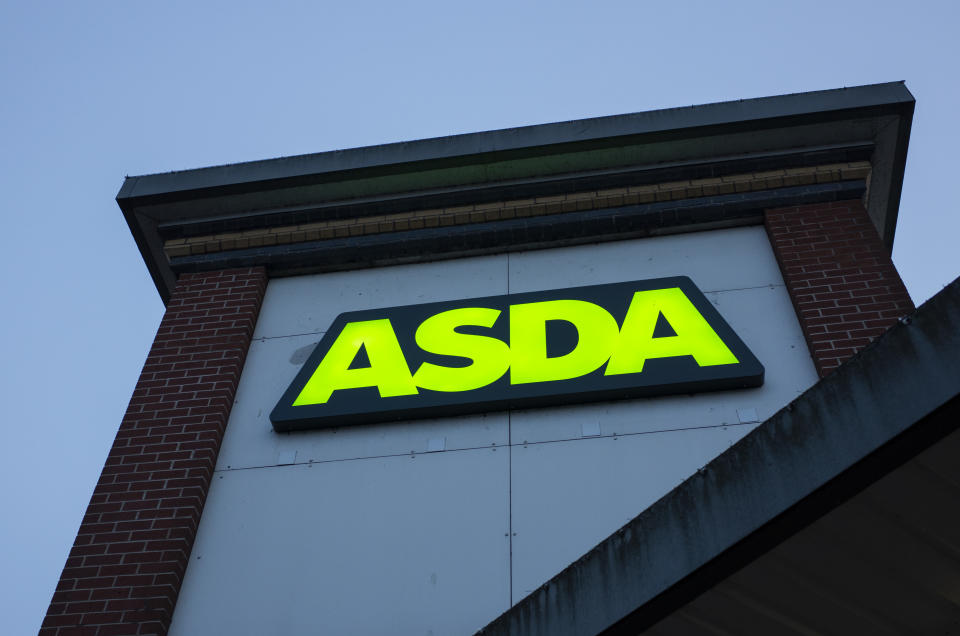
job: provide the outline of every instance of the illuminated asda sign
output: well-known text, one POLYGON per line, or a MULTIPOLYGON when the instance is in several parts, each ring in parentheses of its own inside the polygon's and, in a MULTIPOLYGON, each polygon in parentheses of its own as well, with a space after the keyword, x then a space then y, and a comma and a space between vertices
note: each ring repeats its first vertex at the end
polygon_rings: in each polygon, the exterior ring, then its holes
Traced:
POLYGON ((764 368, 688 277, 676 277, 388 308, 339 314, 270 415, 277 432, 369 422, 439 416, 633 397, 759 386, 763 383, 764 368))

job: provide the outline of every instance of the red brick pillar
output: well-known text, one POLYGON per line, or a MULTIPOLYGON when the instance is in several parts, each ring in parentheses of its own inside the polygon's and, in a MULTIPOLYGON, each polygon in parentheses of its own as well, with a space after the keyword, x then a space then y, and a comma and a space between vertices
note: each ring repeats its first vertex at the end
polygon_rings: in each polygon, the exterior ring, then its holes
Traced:
POLYGON ((914 306, 875 228, 859 200, 805 205, 768 210, 765 214, 765 226, 817 370, 822 378, 886 330, 900 317, 913 311, 914 306))
POLYGON ((266 286, 266 273, 261 267, 180 276, 64 568, 41 629, 43 634, 166 634, 190 554, 234 396, 266 286))

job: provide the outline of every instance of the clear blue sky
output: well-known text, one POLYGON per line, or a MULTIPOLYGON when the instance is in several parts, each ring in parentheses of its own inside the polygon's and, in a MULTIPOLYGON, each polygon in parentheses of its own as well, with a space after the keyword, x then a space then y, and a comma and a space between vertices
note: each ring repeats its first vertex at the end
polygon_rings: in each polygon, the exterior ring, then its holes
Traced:
POLYGON ((893 257, 916 303, 923 301, 960 273, 956 238, 960 233, 955 193, 958 137, 958 3, 945 1, 757 2, 361 2, 191 2, 5 2, 0 9, 0 168, 3 229, 0 392, 7 407, 0 457, 0 633, 27 634, 37 630, 164 309, 114 199, 124 176, 562 120, 904 79, 918 99, 893 257))

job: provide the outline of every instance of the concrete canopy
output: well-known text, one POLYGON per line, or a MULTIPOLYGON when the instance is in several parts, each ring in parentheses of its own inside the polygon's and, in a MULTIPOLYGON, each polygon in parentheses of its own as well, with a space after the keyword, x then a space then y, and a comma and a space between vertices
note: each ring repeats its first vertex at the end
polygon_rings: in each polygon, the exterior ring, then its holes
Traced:
POLYGON ((960 618, 960 442, 960 335, 955 326, 960 310, 960 278, 840 368, 791 403, 715 460, 481 631, 483 635, 664 634, 957 633, 960 618))

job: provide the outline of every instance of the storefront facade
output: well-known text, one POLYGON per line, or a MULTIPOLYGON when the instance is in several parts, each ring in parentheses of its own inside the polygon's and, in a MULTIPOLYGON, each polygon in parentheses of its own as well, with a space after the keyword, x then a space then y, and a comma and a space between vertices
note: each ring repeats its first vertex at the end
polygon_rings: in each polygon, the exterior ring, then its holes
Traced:
MULTIPOLYGON (((902 84, 886 84, 483 133, 128 179, 117 198, 168 308, 51 604, 41 633, 468 634, 483 628, 702 469, 914 309, 890 259, 914 99, 902 84), (741 343, 763 368, 748 381, 713 385, 678 377, 641 390, 623 385, 577 396, 578 382, 610 380, 611 355, 559 378, 559 389, 532 403, 507 397, 459 411, 460 393, 443 393, 449 409, 406 417, 382 382, 332 389, 332 396, 356 396, 352 412, 378 411, 377 421, 340 423, 316 405, 347 398, 315 398, 311 414, 291 427, 272 414, 299 373, 310 378, 324 357, 310 354, 337 341, 347 311, 372 322, 408 305, 438 303, 431 313, 507 299, 490 325, 471 324, 457 333, 494 336, 511 363, 485 382, 518 389, 521 340, 508 324, 532 298, 573 299, 581 288, 632 282, 635 289, 675 289, 677 277, 687 277, 706 305, 695 311, 736 353, 741 343)), ((566 341, 545 358, 570 356, 595 333, 560 313, 540 318, 545 342, 566 341)), ((662 367, 697 373, 732 362, 706 362, 677 348, 628 371, 642 384, 662 367)), ((384 362, 368 338, 366 356, 340 368, 341 377, 384 362)), ((686 328, 676 319, 643 338, 684 340, 686 328)), ((625 343, 627 295, 610 315, 625 343)), ((398 339, 406 357, 414 349, 412 328, 398 339)), ((474 356, 446 362, 451 377, 474 356)), ((405 361, 415 379, 420 362, 405 361)), ((431 394, 425 379, 414 392, 431 394)), ((478 401, 470 388, 461 402, 478 401)))

